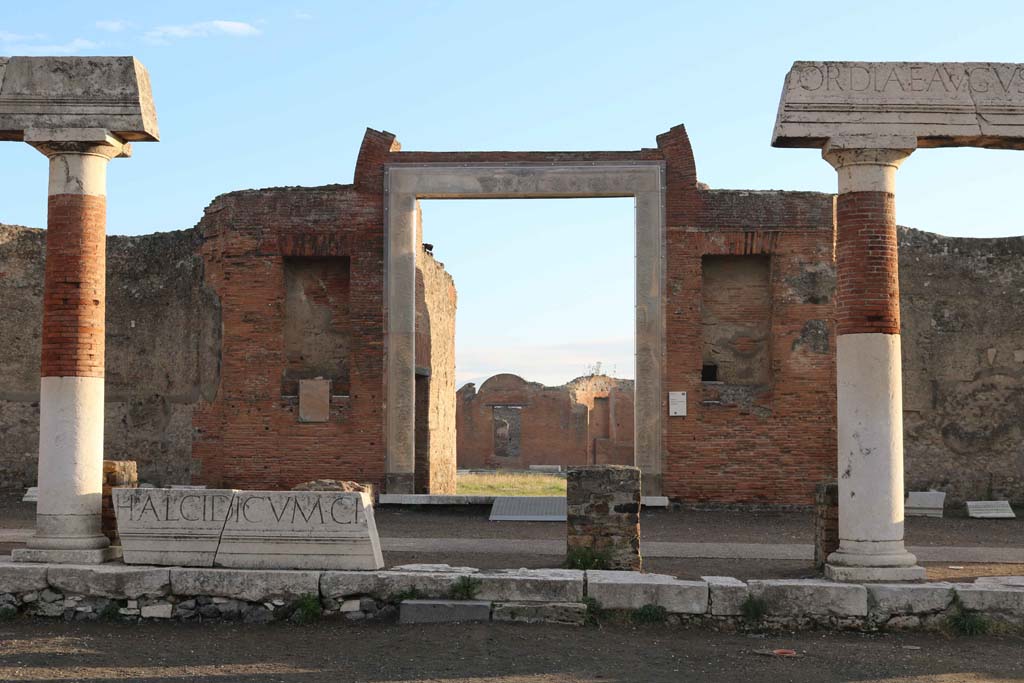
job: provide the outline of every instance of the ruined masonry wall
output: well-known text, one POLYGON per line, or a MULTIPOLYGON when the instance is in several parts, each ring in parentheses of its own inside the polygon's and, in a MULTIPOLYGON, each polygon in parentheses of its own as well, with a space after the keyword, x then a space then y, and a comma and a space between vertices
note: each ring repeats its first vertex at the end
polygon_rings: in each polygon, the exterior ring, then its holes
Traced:
POLYGON ((457 295, 454 280, 441 263, 422 249, 418 265, 416 354, 417 367, 429 371, 429 375, 421 377, 416 381, 428 383, 422 402, 417 395, 417 421, 423 421, 422 428, 425 432, 426 444, 417 443, 416 462, 416 493, 456 494, 456 417, 455 364, 455 322, 457 295))
MULTIPOLYGON (((106 458, 137 460, 140 479, 161 483, 192 482, 248 488, 285 488, 313 478, 355 479, 381 487, 384 479, 384 302, 383 177, 385 165, 403 163, 657 161, 665 163, 666 217, 665 347, 663 389, 688 392, 688 417, 664 419, 662 489, 665 494, 688 502, 810 504, 814 483, 836 477, 835 400, 835 197, 826 193, 712 190, 699 183, 687 132, 679 126, 657 137, 657 147, 625 152, 401 152, 393 134, 368 130, 360 149, 352 185, 236 191, 214 199, 195 230, 140 237, 110 237, 108 243, 106 458), (296 399, 281 382, 290 359, 285 344, 285 259, 348 259, 349 305, 337 308, 349 320, 347 385, 332 396, 328 423, 299 424, 296 399), (701 382, 703 344, 702 277, 705 256, 768 259, 767 382, 701 382)), ((967 241, 902 229, 899 259, 903 338, 906 481, 909 488, 943 487, 952 501, 992 496, 1024 501, 1024 238, 967 241)), ((40 230, 0 227, 0 488, 21 488, 35 481, 44 241, 40 230)), ((522 409, 520 452, 548 450, 544 463, 582 464, 592 439, 590 426, 613 428, 595 403, 595 421, 588 425, 587 406, 538 392, 539 440, 532 442, 522 409), (568 434, 564 453, 543 434, 568 434)), ((517 404, 512 395, 528 382, 500 374, 479 388, 495 390, 482 427, 475 421, 457 437, 493 441, 493 404, 517 404)), ((605 441, 597 461, 612 462, 623 455, 605 441)), ((728 302, 716 301, 716 316, 731 321, 728 302)), ((443 401, 425 426, 443 423, 443 401)), ((441 371, 430 368, 433 389, 442 390, 441 371)), ((747 348, 750 340, 729 338, 731 351, 747 348)), ((446 306, 442 295, 431 313, 439 321, 446 306)))
MULTIPOLYGON (((187 482, 191 475, 192 415, 199 400, 214 395, 218 381, 220 338, 220 303, 205 282, 194 229, 139 237, 112 236, 107 238, 106 370, 105 459, 128 459, 138 461, 140 479, 158 484, 187 482)), ((20 489, 36 483, 38 444, 40 348, 45 231, 0 224, 0 424, 0 489, 20 489)))
POLYGON ((1009 499, 1024 504, 1024 237, 996 239, 950 238, 906 228, 898 229, 904 384, 905 484, 912 490, 940 489, 947 492, 947 505, 969 499, 1009 499))

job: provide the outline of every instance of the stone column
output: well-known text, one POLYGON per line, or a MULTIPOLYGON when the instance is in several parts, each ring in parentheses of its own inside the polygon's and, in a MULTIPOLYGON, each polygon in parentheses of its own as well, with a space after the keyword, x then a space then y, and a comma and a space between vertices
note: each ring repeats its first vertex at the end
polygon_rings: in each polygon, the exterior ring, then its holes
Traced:
POLYGON ((916 146, 916 140, 900 140, 890 147, 865 149, 829 142, 822 155, 839 172, 837 208, 837 282, 836 301, 839 524, 839 549, 828 557, 825 576, 840 581, 924 580, 926 574, 904 547, 902 390, 898 266, 894 194, 896 169, 916 146))
POLYGON ((119 555, 101 531, 101 505, 103 474, 106 172, 109 159, 130 154, 130 147, 102 131, 27 131, 24 139, 48 157, 50 164, 43 317, 40 403, 39 492, 35 533, 25 549, 15 550, 15 560, 66 563, 100 563, 119 555))

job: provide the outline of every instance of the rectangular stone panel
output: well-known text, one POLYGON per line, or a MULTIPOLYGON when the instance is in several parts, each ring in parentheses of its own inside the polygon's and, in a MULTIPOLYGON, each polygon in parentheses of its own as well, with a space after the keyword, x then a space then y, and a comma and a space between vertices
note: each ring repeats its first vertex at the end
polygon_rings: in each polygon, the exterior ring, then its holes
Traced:
POLYGON ((291 491, 287 492, 236 492, 234 514, 230 515, 225 525, 215 560, 215 566, 243 568, 353 569, 373 570, 382 568, 384 564, 373 514, 372 499, 368 493, 291 491))
POLYGON ((306 423, 323 422, 329 421, 330 409, 330 390, 331 384, 330 380, 320 379, 299 380, 299 420, 306 423))
POLYGON ((967 501, 967 508, 969 517, 987 519, 1011 519, 1016 517, 1008 501, 967 501))
POLYGON ((314 491, 261 492, 226 490, 115 489, 114 500, 126 564, 135 564, 274 569, 379 569, 384 566, 369 493, 314 491))
POLYGON ((780 147, 820 147, 831 138, 853 137, 866 140, 898 137, 915 138, 919 147, 970 146, 997 148, 1024 149, 1024 65, 1015 63, 833 62, 798 61, 794 63, 786 78, 771 144, 780 147))
POLYGON ((114 488, 113 495, 118 531, 121 541, 125 564, 212 567, 222 531, 232 506, 235 491, 214 489, 198 491, 162 489, 114 488))
POLYGON ((909 492, 905 504, 905 516, 913 516, 942 517, 944 508, 945 492, 935 491, 928 491, 926 492, 909 492))

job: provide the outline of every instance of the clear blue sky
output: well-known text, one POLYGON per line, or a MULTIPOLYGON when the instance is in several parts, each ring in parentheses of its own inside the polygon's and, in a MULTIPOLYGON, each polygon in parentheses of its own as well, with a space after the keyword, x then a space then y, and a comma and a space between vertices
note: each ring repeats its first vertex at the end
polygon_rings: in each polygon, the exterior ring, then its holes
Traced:
MULTIPOLYGON (((683 122, 691 134, 700 180, 718 188, 835 190, 835 172, 812 150, 776 150, 768 145, 783 78, 792 60, 805 59, 965 61, 1021 61, 1024 6, 1019 0, 972 5, 932 2, 777 3, 583 2, 194 2, 169 3, 7 3, 0 18, 0 54, 134 54, 151 72, 163 142, 135 145, 135 158, 111 164, 109 231, 134 234, 191 227, 216 194, 240 188, 348 182, 365 126, 395 131, 406 149, 631 149, 654 145, 655 135, 683 122)), ((508 369, 548 383, 566 381, 597 360, 631 377, 632 234, 629 202, 597 200, 568 202, 434 202, 425 209, 425 233, 456 278, 460 293, 458 364, 462 381, 508 369)), ((981 150, 926 150, 915 153, 899 171, 899 222, 948 235, 992 236, 1024 234, 1019 198, 1024 174, 1024 154, 981 150)), ((0 145, 0 221, 35 226, 45 223, 46 163, 25 144, 0 145)))

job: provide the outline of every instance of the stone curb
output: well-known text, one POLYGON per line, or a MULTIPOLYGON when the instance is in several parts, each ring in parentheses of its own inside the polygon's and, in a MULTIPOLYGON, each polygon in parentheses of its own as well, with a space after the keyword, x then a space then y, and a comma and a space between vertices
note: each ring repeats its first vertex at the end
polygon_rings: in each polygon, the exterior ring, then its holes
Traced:
POLYGON ((395 603, 414 598, 453 603, 453 591, 491 605, 491 620, 580 624, 587 620, 586 598, 599 610, 634 611, 651 604, 664 608, 671 622, 719 628, 750 628, 743 616, 745 602, 753 597, 763 614, 761 625, 791 628, 821 627, 865 630, 940 627, 955 610, 974 612, 1010 624, 1024 626, 1024 577, 1004 577, 976 583, 851 584, 820 580, 752 580, 747 583, 731 577, 704 576, 700 581, 683 581, 670 576, 622 571, 581 571, 560 569, 487 571, 442 565, 406 566, 400 571, 312 571, 142 567, 119 565, 45 565, 0 561, 0 608, 7 617, 18 612, 87 620, 112 610, 126 618, 222 618, 266 622, 291 613, 294 604, 312 597, 324 612, 344 614, 348 619, 379 618, 396 613, 395 603))

